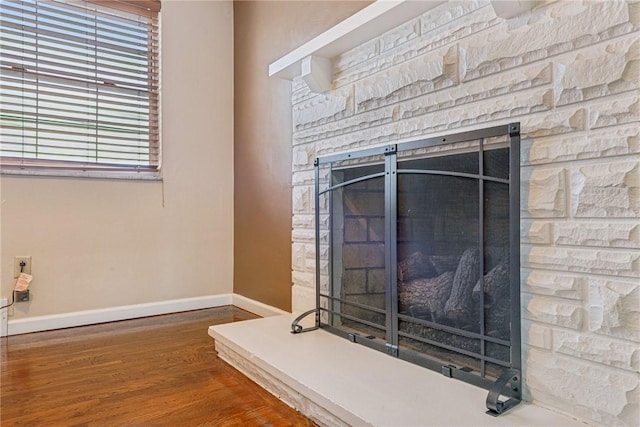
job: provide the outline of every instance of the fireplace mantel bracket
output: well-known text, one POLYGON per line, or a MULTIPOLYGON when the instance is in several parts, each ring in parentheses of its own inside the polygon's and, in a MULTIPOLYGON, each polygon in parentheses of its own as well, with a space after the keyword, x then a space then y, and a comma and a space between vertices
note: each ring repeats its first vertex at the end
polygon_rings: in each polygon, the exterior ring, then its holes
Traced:
POLYGON ((303 313, 294 319, 291 325, 291 333, 296 334, 310 331, 315 330, 319 328, 320 318, 320 311, 318 308, 314 308, 303 313), (298 323, 303 319, 313 313, 315 314, 315 326, 304 328, 298 323))
POLYGON ((502 374, 496 381, 490 389, 486 401, 486 405, 488 409, 487 414, 496 417, 519 404, 521 401, 519 397, 521 394, 521 374, 519 370, 509 369, 502 374), (500 400, 500 396, 513 396, 505 400, 500 400))

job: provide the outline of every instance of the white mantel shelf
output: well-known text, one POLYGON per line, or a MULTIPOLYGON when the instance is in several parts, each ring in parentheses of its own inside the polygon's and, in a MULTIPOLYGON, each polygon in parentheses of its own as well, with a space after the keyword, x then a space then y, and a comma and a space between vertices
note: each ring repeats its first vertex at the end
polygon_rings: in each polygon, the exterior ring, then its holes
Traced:
POLYGON ((441 0, 378 0, 370 5, 277 60, 269 65, 269 76, 275 76, 288 79, 292 79, 301 74, 301 60, 313 56, 331 59, 408 21, 445 2, 441 0))
MULTIPOLYGON (((312 57, 330 61, 337 56, 354 48, 446 2, 448 0, 376 0, 376 1, 338 24, 270 64, 268 72, 270 77, 274 76, 288 79, 292 79, 303 74, 301 65, 304 60, 312 57)), ((490 0, 497 15, 507 19, 530 10, 535 7, 539 0, 490 0)), ((330 78, 327 74, 329 70, 320 70, 316 73, 324 74, 323 78, 330 78)))

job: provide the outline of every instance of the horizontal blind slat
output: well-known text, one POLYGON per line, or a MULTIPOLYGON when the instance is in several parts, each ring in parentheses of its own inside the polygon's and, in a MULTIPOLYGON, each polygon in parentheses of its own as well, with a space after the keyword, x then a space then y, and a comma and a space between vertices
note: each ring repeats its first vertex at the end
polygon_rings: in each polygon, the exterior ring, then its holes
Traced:
POLYGON ((58 63, 72 63, 77 62, 82 64, 93 63, 99 63, 106 67, 128 71, 135 69, 147 69, 147 73, 151 74, 156 64, 149 61, 148 58, 122 55, 116 55, 111 52, 94 49, 83 51, 68 49, 64 49, 59 46, 53 48, 45 45, 22 41, 18 47, 16 41, 8 38, 0 37, 0 51, 3 57, 14 57, 17 61, 31 59, 37 57, 55 59, 59 61, 58 63))
MULTIPOLYGON (((90 37, 99 30, 103 32, 109 31, 109 39, 118 41, 121 37, 112 37, 115 35, 119 35, 129 39, 146 42, 147 36, 149 30, 147 22, 141 21, 132 21, 127 25, 119 24, 113 19, 106 20, 82 15, 68 15, 57 9, 47 13, 45 7, 40 7, 32 13, 24 13, 21 9, 11 7, 6 4, 3 8, 3 19, 6 21, 13 21, 23 26, 28 23, 35 27, 42 26, 47 27, 61 35, 68 34, 76 34, 81 37, 90 37)), ((27 31, 27 27, 23 28, 27 31)))
POLYGON ((54 39, 59 39, 68 42, 72 42, 76 45, 81 46, 98 46, 110 49, 116 51, 120 51, 140 55, 144 55, 145 51, 142 46, 134 45, 125 46, 76 36, 67 34, 61 37, 61 33, 41 28, 31 27, 15 23, 3 21, 1 26, 5 27, 20 30, 27 36, 32 37, 36 37, 40 35, 44 35, 54 39))
POLYGON ((51 0, 47 1, 27 0, 3 0, 2 5, 4 10, 18 10, 27 16, 34 15, 39 11, 52 11, 60 16, 73 17, 82 17, 89 13, 90 15, 106 19, 113 22, 119 22, 129 25, 135 26, 145 22, 149 28, 158 29, 158 15, 150 16, 126 12, 122 13, 116 9, 100 7, 95 1, 80 2, 51 0))
MULTIPOLYGON (((129 70, 119 67, 107 66, 102 64, 88 63, 85 65, 75 65, 65 64, 66 60, 64 57, 60 57, 60 61, 52 61, 47 58, 56 59, 50 55, 40 55, 34 51, 35 58, 28 58, 13 54, 3 54, 3 60, 0 64, 11 68, 21 67, 32 72, 40 74, 46 74, 56 76, 66 76, 91 79, 97 74, 102 78, 98 80, 104 81, 108 79, 115 82, 122 82, 125 84, 129 82, 141 82, 146 83, 148 80, 145 69, 139 70, 129 70), (76 71, 73 73, 66 73, 61 70, 63 66, 65 70, 71 70, 76 71), (31 63, 41 65, 46 65, 49 67, 28 65, 27 63, 31 63), (118 72, 123 70, 128 73, 118 72), (11 60, 15 60, 12 64, 11 60)), ((83 64, 80 62, 76 61, 76 64, 83 64)))
POLYGON ((21 81, 25 73, 18 71, 0 68, 0 74, 3 78, 0 82, 0 89, 7 91, 18 91, 26 93, 39 92, 45 95, 57 95, 72 98, 76 97, 83 98, 94 98, 98 94, 103 98, 130 105, 139 105, 144 100, 157 100, 159 96, 157 92, 157 85, 150 85, 149 91, 135 91, 120 89, 116 92, 113 87, 104 86, 100 86, 93 84, 87 84, 83 86, 74 81, 72 82, 62 79, 49 78, 45 81, 21 81), (50 90, 38 90, 38 88, 46 88, 50 90))

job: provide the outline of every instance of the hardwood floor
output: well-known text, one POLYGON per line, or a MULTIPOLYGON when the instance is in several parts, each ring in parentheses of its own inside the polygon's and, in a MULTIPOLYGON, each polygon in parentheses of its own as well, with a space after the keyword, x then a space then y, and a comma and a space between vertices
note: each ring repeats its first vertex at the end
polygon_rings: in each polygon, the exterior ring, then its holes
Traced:
POLYGON ((314 426, 312 422, 286 405, 218 358, 213 347, 213 341, 207 334, 207 326, 255 318, 254 314, 229 306, 217 308, 61 330, 14 336, 0 339, 0 422, 2 426, 182 426, 314 426))

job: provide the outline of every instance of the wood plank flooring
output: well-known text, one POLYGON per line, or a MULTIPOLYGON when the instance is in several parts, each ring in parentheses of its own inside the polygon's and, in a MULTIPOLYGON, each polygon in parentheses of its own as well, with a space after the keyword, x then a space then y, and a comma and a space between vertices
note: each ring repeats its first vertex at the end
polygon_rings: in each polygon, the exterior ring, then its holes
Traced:
POLYGON ((231 306, 53 331, 0 338, 0 422, 2 426, 242 426, 314 426, 312 422, 277 399, 217 357, 212 340, 207 334, 207 326, 255 318, 252 314, 231 306))

